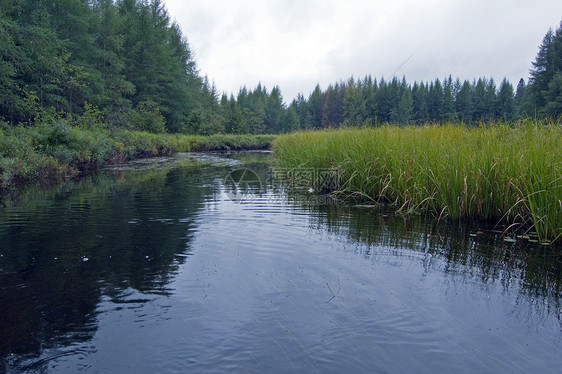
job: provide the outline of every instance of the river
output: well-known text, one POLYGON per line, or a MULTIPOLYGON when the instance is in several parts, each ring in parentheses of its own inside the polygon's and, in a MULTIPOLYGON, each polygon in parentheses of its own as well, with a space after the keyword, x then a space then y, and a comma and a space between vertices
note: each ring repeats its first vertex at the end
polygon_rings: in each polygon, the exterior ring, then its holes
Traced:
POLYGON ((387 208, 336 204, 311 190, 287 188, 272 177, 269 153, 180 154, 173 158, 144 160, 104 170, 93 176, 49 188, 31 187, 8 199, 0 210, 0 373, 212 373, 216 372, 273 373, 436 373, 559 372, 562 365, 562 250, 556 248, 506 240, 493 225, 473 225, 402 216, 387 208))

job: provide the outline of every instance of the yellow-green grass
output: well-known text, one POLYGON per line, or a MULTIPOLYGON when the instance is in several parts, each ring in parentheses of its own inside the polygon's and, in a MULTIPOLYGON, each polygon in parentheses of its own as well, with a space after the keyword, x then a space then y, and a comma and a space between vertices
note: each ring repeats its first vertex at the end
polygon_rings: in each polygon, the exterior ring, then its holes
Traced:
POLYGON ((159 135, 169 140, 175 149, 179 152, 221 151, 240 150, 258 150, 269 149, 276 135, 261 135, 239 134, 218 134, 206 136, 196 135, 187 135, 179 134, 167 135, 159 135))
POLYGON ((335 194, 395 204, 404 212, 431 212, 439 217, 493 219, 521 228, 535 230, 542 242, 551 242, 562 237, 562 125, 558 122, 542 122, 529 120, 513 124, 497 123, 470 129, 460 124, 428 125, 421 127, 401 127, 354 128, 320 131, 305 131, 280 136, 274 141, 273 150, 280 165, 289 168, 339 168, 341 183, 335 194))

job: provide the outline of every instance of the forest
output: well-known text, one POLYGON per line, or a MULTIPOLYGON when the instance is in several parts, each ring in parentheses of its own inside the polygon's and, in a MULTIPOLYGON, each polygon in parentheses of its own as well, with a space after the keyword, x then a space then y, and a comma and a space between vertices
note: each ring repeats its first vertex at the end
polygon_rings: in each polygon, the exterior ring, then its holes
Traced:
POLYGON ((172 22, 162 0, 58 0, 54 1, 28 0, 3 0, 0 4, 0 120, 9 125, 47 123, 62 119, 72 124, 144 131, 155 133, 212 134, 276 134, 295 130, 384 123, 404 125, 449 122, 462 122, 468 125, 487 121, 511 121, 522 118, 558 118, 562 113, 562 27, 547 31, 526 82, 523 78, 515 86, 505 79, 498 84, 491 78, 481 77, 472 81, 455 79, 451 76, 432 81, 408 83, 405 77, 351 78, 330 85, 323 90, 318 84, 306 98, 302 93, 288 105, 284 100, 280 88, 276 86, 270 90, 260 84, 254 88, 242 87, 236 95, 220 93, 207 77, 200 76, 189 43, 177 24, 172 22))

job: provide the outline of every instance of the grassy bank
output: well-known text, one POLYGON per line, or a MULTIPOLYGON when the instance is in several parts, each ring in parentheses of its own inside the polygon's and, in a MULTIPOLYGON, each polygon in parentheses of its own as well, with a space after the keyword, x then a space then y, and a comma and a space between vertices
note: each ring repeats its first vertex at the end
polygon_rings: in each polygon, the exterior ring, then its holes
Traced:
POLYGON ((270 148, 272 143, 276 135, 249 135, 217 134, 208 136, 192 135, 164 135, 165 138, 169 139, 174 149, 180 152, 197 152, 220 151, 253 150, 265 150, 270 148))
POLYGON ((82 127, 69 125, 63 119, 53 124, 15 127, 0 123, 0 194, 29 183, 56 183, 68 178, 93 171, 105 165, 121 163, 135 158, 170 155, 176 152, 201 151, 215 151, 249 149, 265 149, 269 147, 274 137, 265 135, 215 135, 207 137, 171 134, 154 134, 136 131, 120 130, 110 131, 106 129, 82 127))
POLYGON ((553 241, 562 237, 562 127, 560 123, 528 121, 514 125, 498 124, 476 128, 452 125, 398 128, 386 126, 377 128, 345 129, 314 132, 301 132, 280 136, 274 141, 273 150, 281 166, 291 168, 339 168, 340 178, 336 193, 344 197, 369 200, 394 204, 405 212, 430 212, 439 217, 474 218, 499 221, 512 225, 510 229, 535 230, 541 241, 553 241))

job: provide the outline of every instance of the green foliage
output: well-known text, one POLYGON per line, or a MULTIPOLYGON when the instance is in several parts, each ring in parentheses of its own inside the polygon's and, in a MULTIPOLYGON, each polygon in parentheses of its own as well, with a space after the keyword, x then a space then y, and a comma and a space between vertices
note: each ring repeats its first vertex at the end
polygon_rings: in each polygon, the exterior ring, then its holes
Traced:
POLYGON ((82 115, 77 119, 77 125, 81 127, 90 128, 103 127, 107 127, 107 125, 104 117, 104 113, 96 106, 90 105, 87 101, 84 104, 84 111, 82 115))
POLYGON ((439 126, 407 127, 402 129, 388 126, 377 128, 355 128, 316 132, 299 132, 277 137, 272 148, 281 166, 292 168, 339 168, 342 182, 338 192, 339 196, 387 202, 397 205, 404 212, 430 212, 440 217, 489 219, 502 221, 523 228, 532 227, 544 241, 562 237, 562 157, 559 144, 562 137, 562 124, 552 122, 524 121, 513 125, 499 122, 490 126, 471 128, 450 124, 439 126))
POLYGON ((275 137, 274 135, 223 135, 217 134, 211 136, 194 138, 191 147, 191 151, 218 151, 241 150, 262 150, 269 149, 275 137))
POLYGON ((81 118, 80 126, 135 129, 157 133, 165 132, 207 135, 219 133, 282 133, 301 128, 305 129, 335 127, 344 124, 380 123, 417 124, 458 120, 468 123, 493 120, 508 120, 529 116, 559 116, 561 84, 558 74, 562 67, 562 30, 549 31, 543 41, 532 70, 528 86, 519 83, 516 94, 505 79, 498 91, 492 79, 480 78, 471 82, 453 82, 451 77, 442 81, 407 83, 394 77, 377 81, 369 76, 359 79, 354 78, 331 85, 324 92, 318 84, 306 99, 301 94, 290 105, 284 104, 280 88, 276 86, 269 92, 261 83, 253 90, 242 88, 236 98, 219 102, 219 93, 207 77, 200 77, 190 48, 178 25, 172 22, 162 0, 57 0, 53 1, 9 0, 0 5, 0 117, 13 125, 35 121, 47 122, 47 118, 81 118))
POLYGON ((558 71, 551 80, 548 85, 548 90, 545 94, 546 104, 544 108, 544 114, 549 117, 556 118, 562 116, 562 71, 558 71))
POLYGON ((0 194, 8 190, 31 182, 48 183, 59 182, 73 176, 93 171, 104 165, 118 163, 137 158, 170 155, 178 151, 213 151, 255 149, 268 149, 274 139, 274 135, 215 135, 207 137, 191 135, 159 133, 121 129, 110 129, 103 122, 102 114, 96 107, 88 105, 84 115, 75 119, 63 118, 55 113, 47 113, 41 116, 49 122, 38 122, 32 125, 12 126, 0 120, 0 194))
POLYGON ((154 133, 162 133, 166 132, 165 120, 161 113, 158 103, 148 100, 140 102, 130 114, 130 128, 136 130, 154 133))
POLYGON ((367 117, 367 105, 366 96, 361 82, 355 83, 352 77, 348 83, 345 93, 343 108, 345 120, 352 123, 362 123, 367 117))
POLYGON ((100 127, 82 127, 72 126, 68 120, 59 119, 53 124, 38 124, 30 126, 10 126, 4 123, 0 128, 0 192, 31 182, 49 183, 60 181, 68 177, 93 170, 105 164, 119 162, 138 157, 153 156, 165 154, 170 154, 173 150, 169 139, 152 134, 122 130, 114 134, 100 127))
POLYGON ((515 94, 511 84, 504 78, 498 90, 493 79, 481 78, 475 79, 472 83, 466 80, 462 83, 458 78, 454 83, 450 76, 442 82, 438 79, 432 82, 416 82, 409 86, 403 78, 401 82, 395 77, 389 80, 381 78, 378 82, 367 75, 363 80, 352 79, 330 86, 324 92, 318 85, 306 100, 301 94, 291 104, 299 118, 300 127, 306 129, 323 128, 344 125, 360 125, 366 121, 372 123, 395 123, 399 124, 414 123, 420 125, 430 122, 442 122, 459 120, 467 124, 476 124, 482 121, 507 121, 528 117, 557 117, 561 115, 562 107, 561 100, 562 84, 557 74, 562 71, 562 27, 555 31, 550 30, 545 37, 531 73, 531 78, 527 87, 522 79, 515 94))
POLYGON ((504 121, 510 121, 514 119, 516 114, 516 106, 514 94, 513 87, 505 78, 501 83, 496 103, 496 115, 504 121))
POLYGON ((195 108, 206 106, 210 95, 199 76, 189 47, 178 26, 172 23, 161 0, 130 0, 122 1, 102 0, 91 2, 79 0, 60 0, 48 2, 32 0, 5 1, 0 8, 0 116, 14 125, 32 121, 39 112, 62 111, 75 118, 87 113, 83 120, 102 123, 100 113, 93 113, 93 108, 101 108, 105 120, 110 127, 129 127, 131 120, 146 131, 163 132, 162 123, 167 131, 175 132, 180 131, 195 108), (138 118, 146 114, 151 117, 145 121, 138 118))
POLYGON ((428 122, 442 122, 460 120, 469 124, 492 120, 502 119, 506 120, 515 118, 520 100, 516 102, 512 86, 505 79, 498 91, 492 79, 481 78, 471 83, 465 80, 462 84, 459 80, 453 83, 452 78, 445 79, 442 84, 438 78, 433 82, 416 82, 412 85, 408 85, 404 77, 401 81, 394 76, 389 82, 381 78, 378 82, 367 75, 362 81, 350 78, 347 82, 329 86, 327 90, 323 92, 318 85, 307 100, 300 96, 290 104, 299 116, 300 127, 309 129, 316 128, 336 127, 342 125, 360 125, 366 122, 374 123, 415 124, 423 125, 428 122))
POLYGON ((406 125, 411 123, 413 114, 413 102, 410 90, 404 89, 402 95, 397 107, 392 110, 391 115, 391 121, 402 125, 406 125))
POLYGON ((165 155, 171 155, 175 151, 170 138, 162 135, 146 132, 138 131, 120 130, 113 135, 117 145, 123 153, 126 159, 132 159, 146 157, 151 157, 165 155))
POLYGON ((526 90, 526 95, 524 103, 524 111, 531 116, 550 116, 556 118, 562 114, 561 108, 560 83, 560 74, 562 74, 562 22, 556 31, 549 29, 542 41, 536 58, 534 62, 530 80, 526 90))

